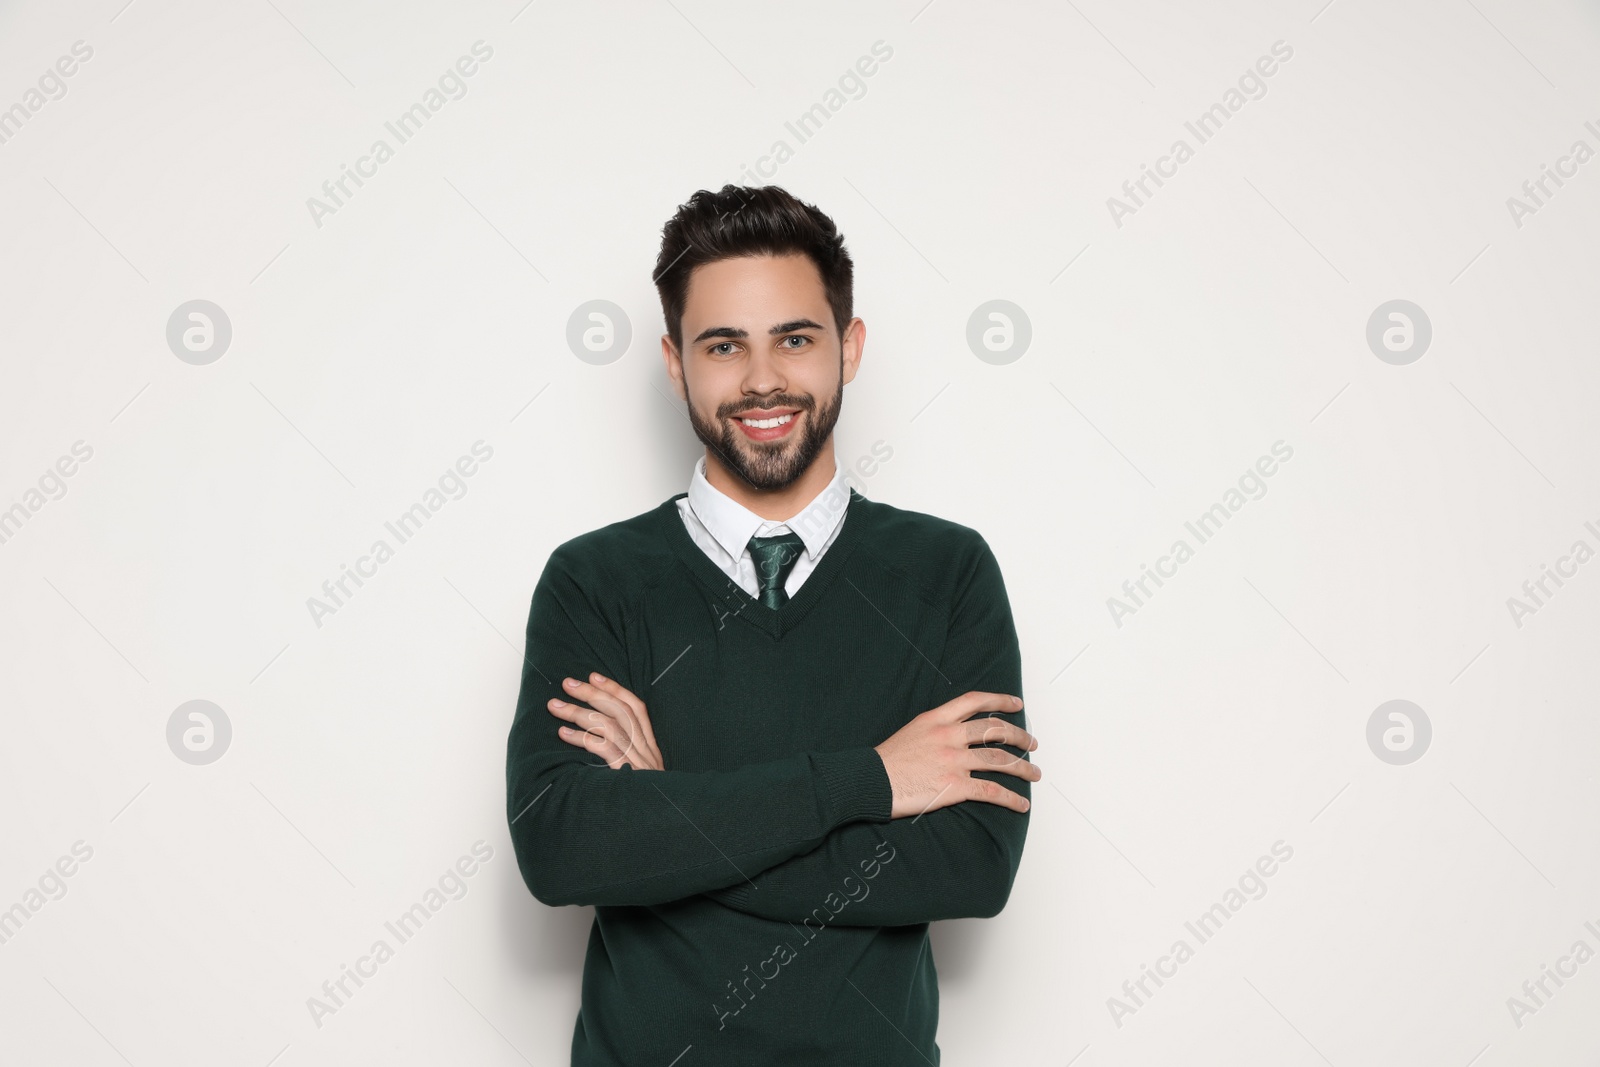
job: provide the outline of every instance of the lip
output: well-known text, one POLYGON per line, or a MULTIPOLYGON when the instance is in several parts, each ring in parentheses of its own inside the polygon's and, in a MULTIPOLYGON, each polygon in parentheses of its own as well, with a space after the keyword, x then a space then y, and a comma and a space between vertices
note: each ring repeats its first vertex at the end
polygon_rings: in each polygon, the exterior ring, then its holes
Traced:
POLYGON ((748 440, 763 442, 777 440, 789 434, 798 423, 798 409, 773 409, 768 412, 756 411, 746 411, 733 416, 733 420, 748 440), (766 428, 751 427, 742 420, 746 418, 763 419, 775 417, 784 414, 791 414, 795 416, 785 423, 776 427, 766 428))

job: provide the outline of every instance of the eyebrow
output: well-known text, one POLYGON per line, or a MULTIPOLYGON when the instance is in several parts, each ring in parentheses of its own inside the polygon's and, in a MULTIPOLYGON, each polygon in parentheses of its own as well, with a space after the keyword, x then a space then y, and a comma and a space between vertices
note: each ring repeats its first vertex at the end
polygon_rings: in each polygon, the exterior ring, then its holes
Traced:
MULTIPOLYGON (((691 342, 697 345, 703 341, 712 338, 745 339, 749 336, 748 332, 740 328, 725 326, 707 328, 691 342)), ((822 325, 805 317, 774 325, 768 332, 770 336, 774 336, 791 333, 805 329, 824 330, 822 325)))

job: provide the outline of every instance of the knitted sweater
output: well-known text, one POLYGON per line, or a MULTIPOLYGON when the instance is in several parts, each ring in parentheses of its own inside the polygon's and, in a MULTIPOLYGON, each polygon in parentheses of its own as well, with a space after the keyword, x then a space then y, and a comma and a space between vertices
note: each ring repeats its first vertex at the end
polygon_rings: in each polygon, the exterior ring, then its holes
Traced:
MULTIPOLYGON (((672 498, 654 509, 564 542, 553 551, 532 595, 520 694, 507 746, 507 817, 519 869, 532 895, 547 905, 594 905, 571 1060, 574 1067, 867 1064, 879 1067, 937 1064, 938 988, 927 923, 939 919, 995 916, 1006 902, 1020 862, 1029 817, 996 805, 970 800, 912 817, 890 819, 892 791, 877 746, 915 716, 972 689, 1023 696, 1018 642, 999 566, 986 541, 970 527, 869 500, 852 490, 842 530, 796 595, 774 610, 733 584, 691 541, 672 498), (614 769, 556 735, 561 723, 545 707, 568 676, 586 681, 591 670, 614 679, 645 702, 666 770, 614 769)), ((1027 797, 1031 784, 1011 774, 976 772, 1027 797)))

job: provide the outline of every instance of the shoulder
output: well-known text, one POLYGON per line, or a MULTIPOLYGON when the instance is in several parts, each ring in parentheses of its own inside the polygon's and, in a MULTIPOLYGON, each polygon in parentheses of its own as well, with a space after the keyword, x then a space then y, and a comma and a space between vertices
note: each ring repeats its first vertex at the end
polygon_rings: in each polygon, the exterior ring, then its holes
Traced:
POLYGON ((625 585, 646 584, 664 571, 672 553, 660 525, 665 521, 681 522, 675 501, 670 500, 644 512, 575 536, 557 545, 546 562, 546 572, 558 572, 584 583, 597 582, 625 585))
POLYGON ((884 565, 911 573, 925 589, 948 592, 964 586, 981 567, 996 566, 991 548, 978 530, 945 518, 866 499, 857 495, 849 507, 864 521, 863 544, 884 565))

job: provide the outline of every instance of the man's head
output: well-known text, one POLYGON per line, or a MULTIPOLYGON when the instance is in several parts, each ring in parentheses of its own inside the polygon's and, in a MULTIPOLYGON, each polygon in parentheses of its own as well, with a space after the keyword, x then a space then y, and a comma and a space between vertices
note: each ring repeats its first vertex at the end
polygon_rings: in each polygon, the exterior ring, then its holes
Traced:
MULTIPOLYGON (((728 187, 718 192, 698 191, 665 226, 655 274, 668 332, 661 341, 668 373, 686 404, 693 430, 708 449, 708 464, 718 463, 739 482, 763 493, 784 490, 808 474, 820 456, 832 459, 831 434, 839 414, 844 384, 854 378, 864 340, 864 323, 852 316, 852 262, 831 219, 777 187, 728 187), (751 425, 747 420, 769 421, 772 416, 784 421, 770 429, 751 425)), ((832 475, 831 461, 818 477, 823 485, 832 475)))

